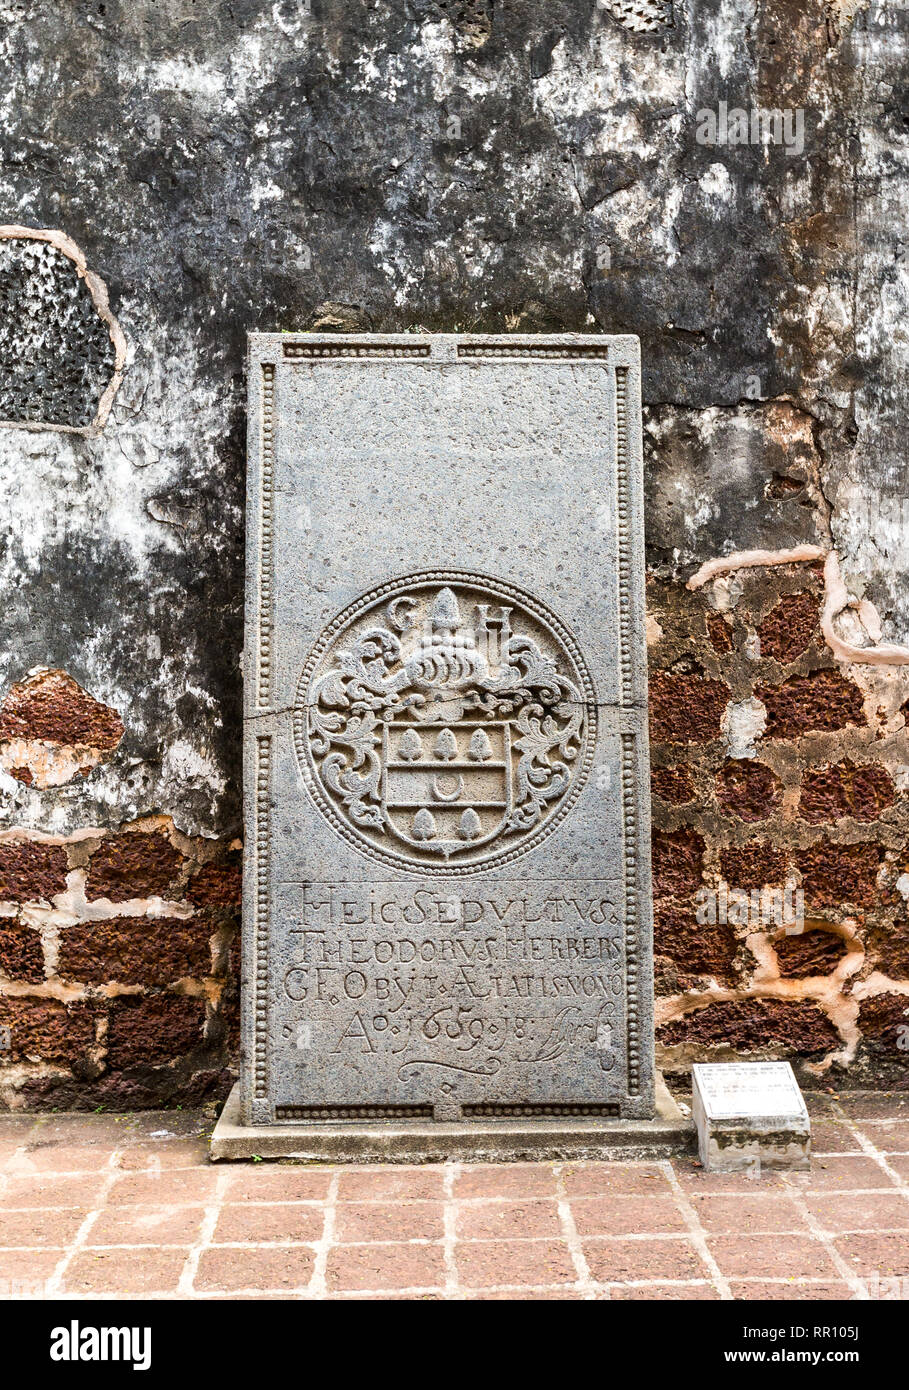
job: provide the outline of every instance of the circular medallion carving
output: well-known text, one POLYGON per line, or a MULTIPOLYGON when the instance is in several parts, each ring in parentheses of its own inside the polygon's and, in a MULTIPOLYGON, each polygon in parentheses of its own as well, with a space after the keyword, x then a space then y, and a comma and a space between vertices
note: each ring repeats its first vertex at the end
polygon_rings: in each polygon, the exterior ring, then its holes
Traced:
POLYGON ((338 615, 315 644, 299 682, 294 712, 294 747, 308 787, 319 809, 341 835, 368 856, 418 873, 467 874, 520 856, 553 830, 573 806, 589 772, 597 731, 594 689, 574 637, 542 603, 512 585, 492 578, 452 570, 408 575, 369 592, 338 615))

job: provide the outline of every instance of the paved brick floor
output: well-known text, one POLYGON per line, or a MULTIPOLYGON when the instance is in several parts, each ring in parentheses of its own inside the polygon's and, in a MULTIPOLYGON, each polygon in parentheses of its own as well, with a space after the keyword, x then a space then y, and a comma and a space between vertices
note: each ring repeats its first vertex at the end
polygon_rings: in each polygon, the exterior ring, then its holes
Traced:
POLYGON ((706 1176, 690 1158, 671 1162, 337 1167, 256 1163, 209 1165, 206 1156, 207 1118, 198 1113, 0 1117, 0 1297, 389 1298, 848 1299, 867 1296, 869 1279, 909 1275, 909 1098, 856 1095, 812 1098, 815 1157, 810 1175, 706 1176))

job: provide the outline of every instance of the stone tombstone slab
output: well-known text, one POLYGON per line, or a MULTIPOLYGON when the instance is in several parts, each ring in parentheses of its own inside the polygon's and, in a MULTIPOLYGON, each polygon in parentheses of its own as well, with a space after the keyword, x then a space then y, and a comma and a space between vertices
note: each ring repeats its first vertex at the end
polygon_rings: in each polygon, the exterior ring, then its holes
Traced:
POLYGON ((705 1168, 712 1171, 740 1171, 759 1167, 782 1168, 806 1168, 810 1166, 810 1118, 790 1063, 786 1062, 695 1064, 693 1068, 693 1117, 697 1128, 699 1156, 705 1168))
POLYGON ((245 672, 245 856, 242 1121, 246 1125, 363 1122, 461 1122, 494 1117, 653 1116, 651 934, 638 341, 631 336, 265 335, 250 338, 247 610, 245 672))

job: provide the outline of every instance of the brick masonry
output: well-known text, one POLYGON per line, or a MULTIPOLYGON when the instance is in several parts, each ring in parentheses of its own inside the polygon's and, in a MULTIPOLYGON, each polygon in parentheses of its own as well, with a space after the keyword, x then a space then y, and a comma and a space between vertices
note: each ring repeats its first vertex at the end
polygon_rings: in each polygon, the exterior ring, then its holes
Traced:
POLYGON ((909 1087, 909 936, 907 859, 909 750, 905 721, 907 668, 838 663, 819 628, 825 587, 821 565, 801 563, 744 568, 691 591, 652 578, 649 586, 654 877, 658 1057, 671 1082, 684 1086, 692 1060, 789 1056, 803 1085, 874 1084, 909 1087), (770 911, 762 914, 754 896, 787 885, 805 895, 801 931, 781 926, 770 911), (726 921, 696 919, 707 890, 729 902, 734 889, 751 898, 744 921, 727 907, 726 921))
MULTIPOLYGON (((835 662, 819 631, 823 584, 817 565, 796 564, 750 569, 692 592, 652 577, 649 587, 658 1056, 672 1083, 684 1090, 693 1060, 789 1056, 806 1087, 867 1083, 909 1088, 904 1044, 909 1037, 909 830, 905 789, 909 752, 905 733, 906 676, 835 662), (703 891, 756 894, 788 884, 804 893, 804 929, 795 933, 760 919, 703 921, 703 891), (751 733, 743 742, 735 711, 744 710, 751 733)), ((240 874, 239 842, 184 836, 167 817, 148 817, 109 831, 89 830, 59 839, 15 830, 0 835, 0 1027, 8 1027, 10 1046, 0 1060, 0 1097, 7 1108, 170 1106, 224 1096, 237 1067, 240 874)))
POLYGON ((60 840, 6 831, 0 839, 0 1028, 6 1027, 9 1046, 0 1055, 0 1102, 6 1108, 114 1109, 192 1104, 227 1093, 236 1056, 239 994, 236 974, 240 903, 239 843, 182 836, 168 819, 157 817, 130 823, 113 832, 90 831, 60 840))

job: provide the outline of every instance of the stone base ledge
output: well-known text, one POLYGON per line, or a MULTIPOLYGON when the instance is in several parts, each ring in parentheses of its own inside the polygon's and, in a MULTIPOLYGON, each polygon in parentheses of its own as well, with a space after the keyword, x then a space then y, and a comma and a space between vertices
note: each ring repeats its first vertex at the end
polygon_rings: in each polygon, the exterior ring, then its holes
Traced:
POLYGON ((656 1160, 697 1149, 694 1123, 684 1116, 664 1085, 657 1084, 656 1117, 651 1120, 604 1119, 581 1117, 547 1120, 514 1118, 450 1123, 424 1121, 376 1122, 243 1124, 240 1117, 239 1085, 234 1087, 215 1126, 210 1143, 210 1158, 215 1161, 257 1158, 352 1164, 377 1163, 482 1162, 600 1160, 656 1160))

